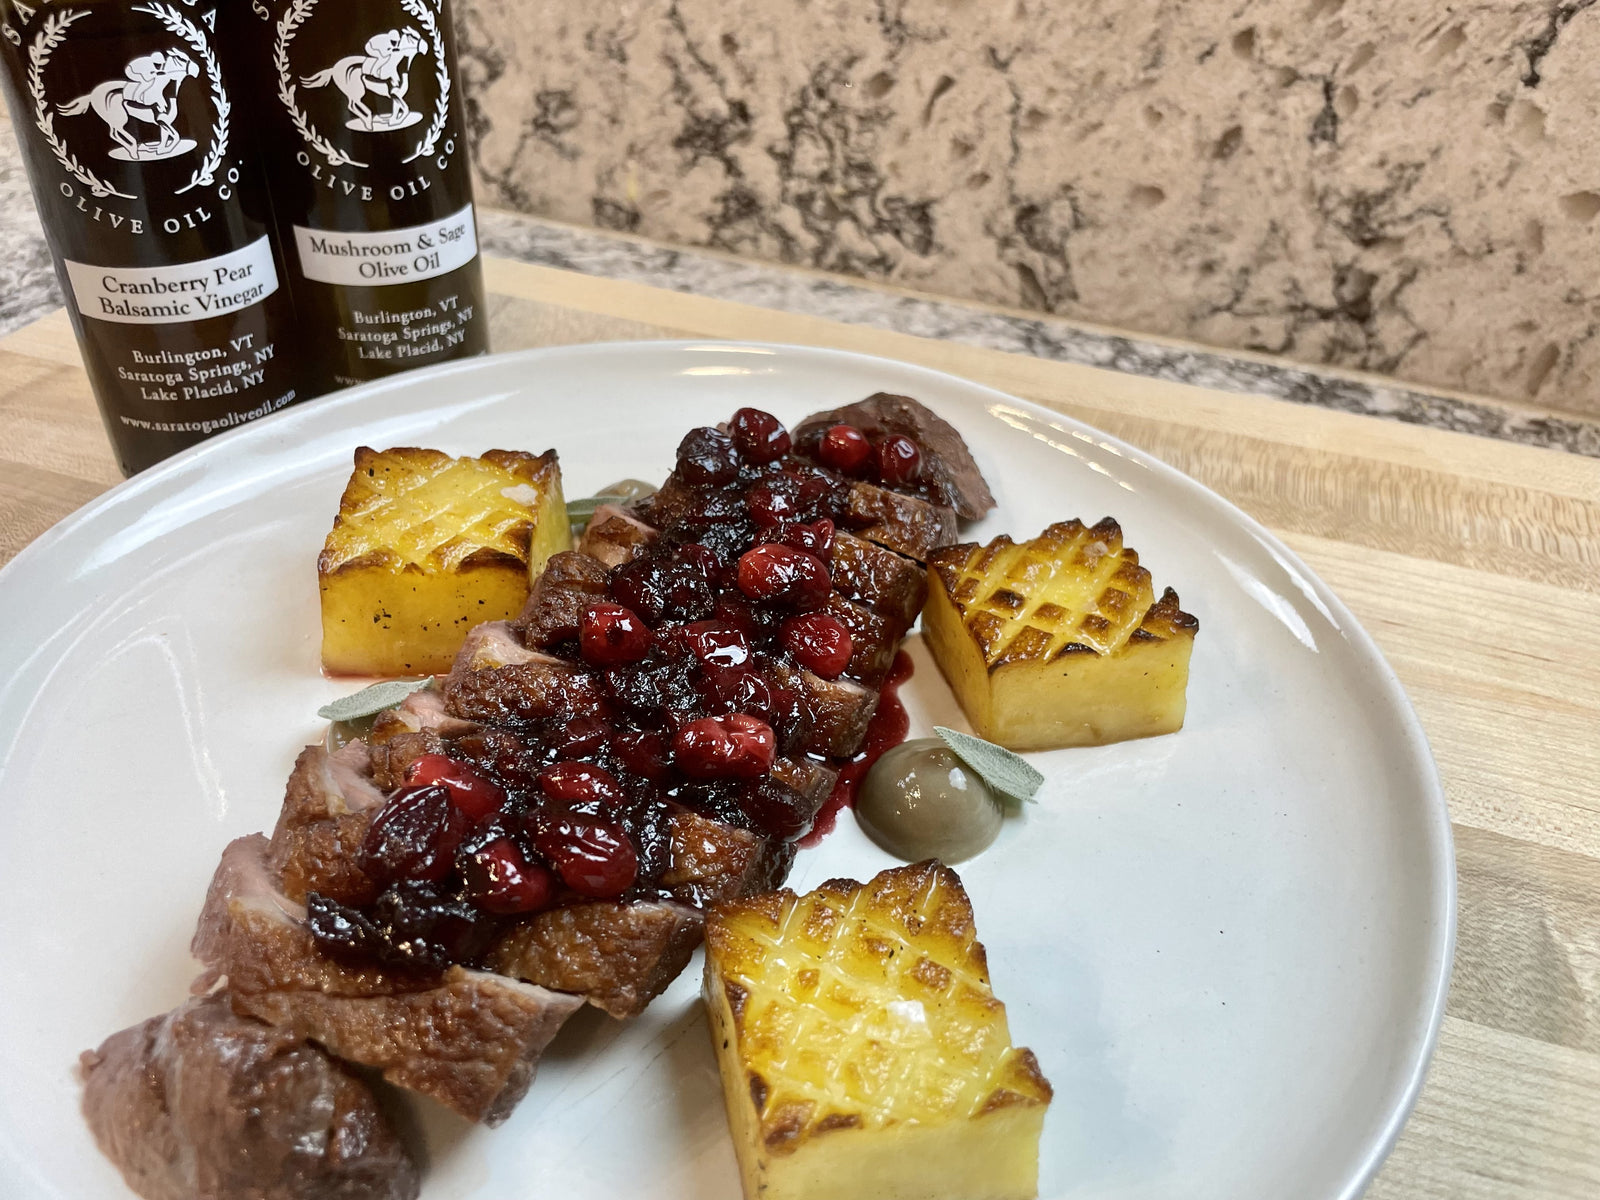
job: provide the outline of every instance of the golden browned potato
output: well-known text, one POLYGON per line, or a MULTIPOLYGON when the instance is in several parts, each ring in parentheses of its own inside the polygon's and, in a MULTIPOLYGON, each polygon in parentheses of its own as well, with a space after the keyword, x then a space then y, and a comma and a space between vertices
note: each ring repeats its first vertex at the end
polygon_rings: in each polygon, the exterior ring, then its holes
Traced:
POLYGON ((331 672, 365 675, 413 675, 446 672, 466 633, 478 623, 515 617, 528 597, 531 581, 552 554, 572 546, 556 452, 538 455, 494 449, 477 458, 454 458, 433 449, 398 448, 380 452, 361 446, 355 453, 355 467, 318 563, 323 630, 322 663, 331 672))
POLYGON ((724 1097, 747 1200, 1025 1200, 1036 1195, 1038 1145, 1051 1090, 1030 1050, 1012 1047, 1004 1007, 992 992, 968 897, 953 870, 931 861, 882 872, 867 884, 835 879, 802 898, 787 890, 717 906, 707 923, 704 995, 724 1088, 724 1097))
POLYGON ((1003 535, 985 545, 963 544, 935 552, 929 559, 929 594, 922 618, 924 636, 977 734, 1015 751, 1100 744, 1176 731, 1184 723, 1189 660, 1199 622, 1180 608, 1177 593, 1169 588, 1156 600, 1150 574, 1123 542, 1119 525, 1108 517, 1090 528, 1075 520, 1053 524, 1038 537, 1020 544, 1003 535))

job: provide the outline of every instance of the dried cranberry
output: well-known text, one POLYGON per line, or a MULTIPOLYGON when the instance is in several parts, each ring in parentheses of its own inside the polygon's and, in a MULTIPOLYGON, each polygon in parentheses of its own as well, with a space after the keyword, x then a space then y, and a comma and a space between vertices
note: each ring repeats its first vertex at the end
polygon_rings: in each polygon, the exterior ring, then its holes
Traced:
POLYGON ((682 634, 697 658, 707 665, 718 668, 739 667, 749 661, 751 651, 747 636, 740 629, 730 628, 714 620, 691 623, 682 628, 682 634))
POLYGON ((655 882, 670 867, 672 856, 672 822, 673 808, 660 799, 651 799, 635 805, 622 814, 621 823, 638 856, 638 875, 635 883, 655 882))
POLYGON ((783 643, 799 665, 824 679, 834 679, 846 670, 853 651, 853 639, 845 625, 834 617, 821 613, 808 613, 789 618, 783 625, 781 635, 783 643))
POLYGON ((781 840, 790 840, 803 836, 810 829, 816 814, 798 792, 769 776, 757 781, 740 794, 738 801, 740 807, 753 823, 762 831, 781 840))
POLYGON ((708 671, 705 692, 708 707, 719 713, 742 713, 758 716, 776 730, 791 731, 800 719, 803 707, 796 692, 790 688, 775 682, 764 673, 747 668, 708 671))
POLYGON ((838 424, 827 430, 819 443, 817 451, 818 457, 823 463, 847 475, 860 475, 874 452, 871 444, 863 432, 850 424, 838 424))
POLYGON ((692 430, 684 436, 677 450, 677 472, 684 481, 695 486, 718 485, 729 482, 737 476, 739 468, 733 441, 727 434, 710 427, 701 427, 692 430))
POLYGON ((380 957, 386 948, 385 940, 377 926, 366 914, 313 891, 307 895, 307 925, 319 949, 335 958, 360 960, 380 957))
POLYGON ((746 407, 736 411, 728 425, 733 442, 743 459, 748 463, 763 464, 773 461, 788 453, 791 445, 790 435, 783 425, 771 414, 758 409, 746 407))
POLYGON ((478 905, 490 912, 506 915, 534 912, 548 906, 555 890, 555 881, 550 871, 538 863, 530 863, 511 838, 501 837, 467 857, 463 870, 469 897, 478 905))
POLYGON ((585 607, 580 620, 580 649, 584 660, 598 665, 609 666, 638 661, 649 651, 651 633, 636 613, 624 606, 605 602, 592 602, 585 607))
POLYGON ((499 809, 507 797, 503 789, 489 781, 465 764, 442 754, 424 754, 417 759, 404 771, 407 783, 419 786, 438 784, 448 789, 451 802, 472 822, 481 821, 499 809))
POLYGON ((747 600, 737 593, 725 592, 718 598, 713 619, 717 624, 744 633, 747 637, 756 631, 756 617, 747 600))
POLYGON ((439 881, 449 873, 457 850, 469 827, 468 817, 452 802, 450 789, 442 784, 399 788, 379 812, 368 829, 363 842, 360 864, 363 872, 382 885, 394 880, 439 881))
POLYGON ((656 554, 638 558, 615 569, 610 576, 610 591, 614 598, 640 616, 648 626, 656 626, 670 613, 675 620, 696 620, 709 616, 715 607, 715 594, 708 576, 698 563, 689 559, 656 554))
POLYGON ((826 565, 816 556, 781 544, 765 543, 743 554, 737 564, 737 581, 740 590, 751 599, 789 604, 796 607, 813 607, 823 602, 831 590, 831 579, 826 565))
POLYGON ((388 946, 383 958, 390 963, 439 970, 452 963, 470 963, 487 949, 500 926, 493 918, 461 896, 445 893, 429 883, 405 881, 390 886, 375 902, 369 912, 388 946))
POLYGON ((781 528, 777 537, 783 544, 812 554, 825 562, 831 560, 834 544, 836 528, 832 520, 825 517, 814 522, 788 525, 781 528))
POLYGON ((584 803, 616 804, 622 799, 622 791, 616 779, 611 773, 592 763, 567 761, 554 763, 540 773, 538 781, 541 792, 551 799, 568 805, 584 803))
POLYGON ((647 780, 658 781, 666 777, 668 766, 668 744, 661 734, 648 731, 637 731, 617 735, 612 742, 612 748, 617 758, 626 770, 647 780))
POLYGON ((614 730, 610 723, 600 717, 583 716, 561 724, 554 732, 551 743, 555 758, 562 760, 585 759, 599 754, 610 742, 614 735, 614 730))
POLYGON ((704 718, 687 723, 676 732, 673 745, 675 761, 684 774, 696 779, 756 778, 770 771, 776 756, 776 738, 770 724, 741 712, 720 716, 704 718))
POLYGON ((567 886, 582 895, 598 899, 618 896, 631 887, 638 873, 638 856, 620 825, 570 813, 547 814, 538 822, 534 835, 535 847, 551 864, 567 886))
POLYGON ((707 546, 694 542, 686 542, 677 546, 675 550, 676 558, 691 565, 699 570, 709 582, 715 583, 721 575, 722 565, 715 552, 707 546))
POLYGON ((921 462, 921 454, 915 442, 905 436, 896 434, 883 439, 875 447, 876 464, 879 478, 883 483, 893 486, 905 485, 915 479, 921 462))

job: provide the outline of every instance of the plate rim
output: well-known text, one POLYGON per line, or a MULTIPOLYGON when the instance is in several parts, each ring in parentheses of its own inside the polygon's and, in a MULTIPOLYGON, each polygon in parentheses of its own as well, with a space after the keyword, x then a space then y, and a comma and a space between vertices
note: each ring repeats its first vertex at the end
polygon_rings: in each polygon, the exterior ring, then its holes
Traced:
MULTIPOLYGON (((1447 796, 1424 728, 1412 702, 1379 645, 1331 587, 1269 528, 1215 490, 1153 454, 1066 413, 952 372, 888 356, 808 344, 708 338, 611 340, 542 346, 478 356, 408 371, 313 398, 204 440, 110 487, 42 532, 0 568, 0 598, 17 575, 102 514, 173 481, 194 467, 307 422, 324 421, 386 393, 425 387, 438 380, 517 364, 604 354, 633 356, 748 353, 859 365, 866 370, 889 368, 982 394, 987 399, 1021 407, 1035 418, 1069 432, 1089 435, 1099 444, 1192 493, 1230 523, 1243 529, 1308 581, 1389 703, 1402 717, 1405 744, 1427 799, 1426 844, 1440 879, 1431 890, 1433 929, 1428 941, 1439 967, 1428 990, 1425 1034, 1386 1119, 1355 1161, 1334 1200, 1356 1200, 1377 1174, 1415 1108, 1439 1042, 1453 968, 1458 926, 1458 880, 1447 796)), ((10 743, 0 748, 0 774, 10 761, 10 743)), ((34 653, 24 652, 19 661, 25 663, 34 653)), ((200 479, 186 486, 206 486, 200 479)))

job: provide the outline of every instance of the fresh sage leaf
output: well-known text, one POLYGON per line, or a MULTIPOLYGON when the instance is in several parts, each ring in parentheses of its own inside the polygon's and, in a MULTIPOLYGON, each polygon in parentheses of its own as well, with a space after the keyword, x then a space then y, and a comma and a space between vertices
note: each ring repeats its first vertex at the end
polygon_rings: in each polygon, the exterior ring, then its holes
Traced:
POLYGON ((317 715, 331 721, 350 721, 376 714, 397 705, 412 693, 427 687, 433 682, 431 676, 417 679, 402 679, 386 680, 369 686, 354 694, 341 698, 319 708, 317 715))
POLYGON ((636 479, 625 479, 610 485, 594 496, 567 501, 566 506, 569 523, 576 528, 580 528, 588 523, 600 505, 626 505, 653 494, 658 490, 654 485, 636 479))
POLYGON ((566 506, 568 516, 571 521, 586 521, 593 516, 599 506, 609 504, 620 504, 626 502, 626 497, 615 493, 599 495, 567 501, 566 506))
POLYGON ((581 533, 591 520, 599 506, 608 504, 615 505, 626 503, 628 498, 620 494, 602 494, 567 502, 566 509, 570 527, 575 534, 581 533))
POLYGON ((984 739, 945 727, 935 727, 935 733, 957 757, 977 774, 993 789, 1017 801, 1031 801, 1044 781, 1044 776, 1019 755, 984 739))

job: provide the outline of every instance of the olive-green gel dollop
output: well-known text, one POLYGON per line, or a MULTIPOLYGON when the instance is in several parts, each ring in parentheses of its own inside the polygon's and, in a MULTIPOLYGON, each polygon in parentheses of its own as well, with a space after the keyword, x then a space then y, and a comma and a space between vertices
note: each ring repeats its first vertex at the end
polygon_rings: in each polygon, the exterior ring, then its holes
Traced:
POLYGON ((935 856, 947 864, 959 863, 985 850, 997 837, 1004 814, 1000 803, 989 787, 938 738, 908 740, 882 754, 862 782, 855 806, 856 818, 867 835, 888 852, 911 863, 935 856))

